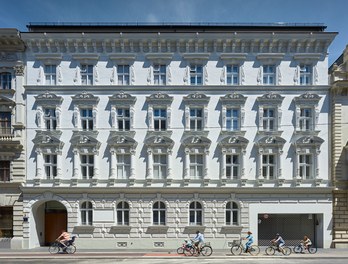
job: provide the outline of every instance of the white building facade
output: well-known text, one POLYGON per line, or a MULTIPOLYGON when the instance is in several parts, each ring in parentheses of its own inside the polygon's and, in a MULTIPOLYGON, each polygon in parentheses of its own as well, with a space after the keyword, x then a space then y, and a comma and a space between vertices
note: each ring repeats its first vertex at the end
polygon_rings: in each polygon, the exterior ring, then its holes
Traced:
POLYGON ((30 248, 46 245, 57 237, 62 228, 78 236, 77 247, 112 248, 175 248, 199 229, 214 248, 227 249, 250 229, 259 245, 266 245, 275 233, 281 233, 289 245, 298 241, 305 234, 309 235, 318 247, 329 247, 331 243, 332 191, 329 169, 329 124, 328 47, 337 33, 326 33, 323 25, 262 25, 258 26, 208 25, 79 26, 43 25, 29 25, 29 31, 21 35, 26 45, 25 94, 26 101, 27 161, 27 178, 23 191, 23 210, 28 219, 23 226, 23 248, 30 248))

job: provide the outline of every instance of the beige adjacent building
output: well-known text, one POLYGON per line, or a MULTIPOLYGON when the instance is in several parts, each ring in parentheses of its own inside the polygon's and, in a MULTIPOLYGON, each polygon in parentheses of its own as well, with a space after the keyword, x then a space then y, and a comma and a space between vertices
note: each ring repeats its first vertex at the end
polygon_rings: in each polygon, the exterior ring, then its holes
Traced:
POLYGON ((332 87, 331 94, 332 92, 332 175, 334 187, 333 196, 333 246, 337 248, 348 248, 348 165, 348 84, 348 45, 343 53, 330 68, 332 87))
POLYGON ((25 162, 24 141, 25 137, 24 126, 25 122, 24 115, 24 104, 23 89, 24 69, 22 57, 26 46, 20 38, 20 32, 16 29, 0 29, 0 248, 22 248, 22 228, 24 219, 23 214, 23 205, 20 187, 24 181, 25 175, 25 162))

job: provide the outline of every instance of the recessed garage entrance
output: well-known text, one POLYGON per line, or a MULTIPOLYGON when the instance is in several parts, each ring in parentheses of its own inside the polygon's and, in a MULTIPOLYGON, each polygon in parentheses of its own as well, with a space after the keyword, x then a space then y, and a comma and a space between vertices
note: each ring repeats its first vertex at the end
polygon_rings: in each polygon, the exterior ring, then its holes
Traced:
POLYGON ((270 244, 270 240, 275 237, 276 233, 279 233, 284 239, 287 246, 293 246, 298 244, 300 240, 302 240, 304 235, 307 235, 317 247, 322 247, 322 233, 318 231, 319 222, 322 221, 322 216, 315 214, 258 214, 258 244, 262 246, 267 246, 270 244))

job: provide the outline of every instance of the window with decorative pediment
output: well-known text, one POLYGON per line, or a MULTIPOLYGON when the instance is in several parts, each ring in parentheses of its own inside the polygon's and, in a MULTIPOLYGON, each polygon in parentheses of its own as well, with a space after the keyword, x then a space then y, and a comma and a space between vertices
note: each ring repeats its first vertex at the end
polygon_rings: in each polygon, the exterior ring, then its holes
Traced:
POLYGON ((324 140, 316 136, 303 136, 296 140, 294 144, 296 150, 296 154, 295 165, 296 169, 295 176, 297 180, 311 180, 319 178, 319 166, 318 157, 320 153, 320 147, 324 140))
POLYGON ((220 80, 221 84, 230 85, 240 85, 244 83, 244 73, 243 64, 246 59, 247 54, 241 53, 223 53, 220 55, 220 59, 224 62, 224 66, 221 73, 220 80))
POLYGON ((123 93, 119 93, 117 94, 113 94, 115 95, 109 97, 109 101, 111 105, 111 124, 112 128, 117 130, 118 131, 128 131, 133 130, 134 118, 134 106, 136 101, 136 97, 131 96, 130 94, 123 93))
POLYGON ((108 140, 108 145, 110 148, 111 159, 110 166, 111 171, 110 174, 110 179, 124 180, 128 180, 134 178, 135 170, 135 151, 137 143, 134 139, 128 136, 124 135, 119 135, 117 131, 113 131, 110 136, 108 140))
POLYGON ((61 70, 60 63, 62 59, 62 55, 61 54, 45 53, 35 54, 35 58, 40 66, 38 70, 39 70, 37 81, 38 84, 51 85, 57 85, 57 84, 62 82, 62 75, 61 70))
POLYGON ((222 122, 222 129, 223 131, 234 132, 240 132, 244 123, 245 112, 244 108, 245 102, 247 98, 240 94, 235 93, 233 94, 228 94, 223 97, 220 97, 221 104, 222 106, 221 112, 222 122))
POLYGON ((267 136, 258 140, 257 144, 258 148, 258 176, 257 174, 259 180, 274 180, 282 178, 281 161, 280 157, 283 152, 283 146, 286 142, 283 138, 276 136, 267 136))
POLYGON ((95 85, 99 80, 99 74, 98 70, 97 63, 99 59, 99 56, 95 54, 83 53, 79 54, 73 54, 72 57, 75 60, 79 62, 78 66, 76 69, 74 80, 75 83, 79 83, 82 85, 95 85))
POLYGON ((149 180, 163 180, 171 178, 171 173, 172 169, 171 164, 171 160, 172 148, 174 144, 173 140, 166 136, 161 135, 155 136, 157 135, 149 135, 145 140, 145 144, 147 147, 148 158, 147 159, 147 173, 146 178, 149 180))
POLYGON ((320 111, 319 110, 318 104, 321 98, 318 94, 306 93, 294 98, 296 109, 295 113, 296 121, 296 133, 309 133, 318 132, 317 127, 319 116, 320 111))
POLYGON ((109 59, 112 61, 114 65, 112 71, 112 75, 110 80, 111 84, 122 85, 130 85, 134 84, 135 81, 134 62, 136 55, 132 53, 127 54, 125 53, 121 53, 117 54, 109 54, 109 59))
POLYGON ((169 65, 173 57, 173 53, 149 53, 144 57, 151 62, 151 66, 150 66, 147 80, 148 84, 161 85, 166 85, 170 83, 171 81, 171 74, 170 67, 169 65))
POLYGON ((183 144, 185 151, 184 174, 184 179, 197 180, 202 180, 208 178, 208 161, 209 149, 211 142, 208 138, 201 136, 190 136, 185 138, 182 144, 183 144))
POLYGON ((12 89, 12 73, 8 72, 0 72, 0 89, 7 90, 12 89))
POLYGON ((63 98, 52 93, 46 92, 46 93, 35 96, 37 106, 36 113, 36 120, 38 128, 49 131, 59 130, 61 122, 61 106, 63 98))
POLYGON ((282 77, 279 65, 283 58, 285 54, 281 53, 259 53, 261 54, 257 54, 256 58, 260 61, 261 65, 258 74, 257 78, 257 82, 258 84, 267 85, 277 85, 281 84, 282 78, 282 77))
POLYGON ((99 163, 98 165, 99 150, 101 143, 96 139, 96 135, 85 133, 87 132, 74 131, 72 137, 70 141, 73 148, 74 159, 73 160, 73 178, 76 179, 85 179, 83 180, 93 179, 97 180, 99 175, 99 163))
POLYGON ((297 85, 313 85, 317 83, 318 79, 318 74, 316 65, 317 63, 320 59, 322 55, 323 54, 317 53, 298 53, 294 55, 294 59, 297 63, 297 65, 295 69, 294 80, 294 84, 297 85))
POLYGON ((210 55, 209 53, 186 53, 182 55, 184 56, 183 57, 188 63, 188 64, 186 68, 186 72, 184 78, 184 82, 185 84, 194 85, 203 85, 208 83, 208 76, 207 67, 206 65, 210 55))
POLYGON ((194 94, 190 94, 187 96, 183 98, 183 100, 185 104, 185 131, 204 131, 207 125, 208 113, 208 105, 210 98, 203 94, 196 93, 194 94))
POLYGON ((239 180, 243 178, 245 173, 244 170, 244 166, 245 150, 247 145, 249 141, 245 138, 237 135, 238 136, 225 136, 218 144, 221 149, 221 167, 220 171, 221 179, 234 180, 239 180))
POLYGON ((38 131, 33 141, 35 145, 36 159, 36 173, 35 178, 38 180, 49 180, 58 179, 62 177, 62 149, 65 143, 60 140, 60 134, 53 134, 48 131, 38 131))
POLYGON ((93 94, 84 92, 76 95, 72 97, 74 108, 73 117, 73 121, 75 129, 87 131, 96 131, 97 127, 97 111, 98 113, 97 106, 99 101, 99 97, 94 96, 93 94))
POLYGON ((165 131, 170 130, 171 126, 171 106, 173 99, 173 97, 169 96, 170 95, 159 93, 157 93, 145 98, 148 106, 148 118, 149 130, 152 131, 165 131))
POLYGON ((281 125, 281 115, 282 117, 281 105, 284 98, 278 94, 270 93, 257 98, 259 104, 259 108, 258 115, 259 122, 258 126, 259 132, 272 133, 282 132, 279 129, 281 125))

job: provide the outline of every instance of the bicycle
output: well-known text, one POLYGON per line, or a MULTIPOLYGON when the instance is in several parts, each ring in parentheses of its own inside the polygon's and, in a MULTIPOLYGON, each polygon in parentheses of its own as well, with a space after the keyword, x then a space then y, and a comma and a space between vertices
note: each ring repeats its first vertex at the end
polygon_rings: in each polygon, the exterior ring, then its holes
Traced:
MULTIPOLYGON (((230 250, 233 255, 241 255, 241 253, 245 251, 245 244, 242 243, 242 239, 243 241, 242 237, 239 242, 235 241, 234 241, 230 250)), ((248 251, 246 251, 252 255, 258 255, 260 251, 260 248, 256 245, 251 245, 248 249, 248 251)))
POLYGON ((76 251, 76 247, 74 244, 74 243, 76 236, 73 236, 72 239, 71 239, 64 245, 60 242, 56 240, 56 241, 51 244, 48 250, 51 254, 56 254, 60 252, 60 251, 63 253, 74 254, 76 251))
MULTIPOLYGON (((207 243, 203 243, 200 247, 198 252, 196 245, 195 247, 194 245, 193 247, 193 255, 197 256, 201 254, 203 255, 201 256, 208 256, 212 255, 213 251, 212 247, 208 244, 207 243)), ((194 244, 192 240, 192 242, 193 246, 194 244)))
POLYGON ((282 254, 287 256, 291 254, 291 248, 287 246, 280 247, 279 248, 277 244, 272 243, 269 247, 267 247, 265 251, 267 255, 274 255, 276 251, 281 252, 282 254))
POLYGON ((185 254, 187 256, 192 256, 194 253, 194 248, 191 242, 189 242, 186 240, 185 239, 185 243, 182 244, 182 246, 177 248, 177 254, 185 254))
POLYGON ((316 247, 313 245, 308 245, 308 248, 307 249, 305 248, 303 243, 301 241, 301 243, 295 246, 294 245, 293 251, 296 253, 303 253, 307 250, 310 254, 315 254, 317 251, 317 247, 316 247))

